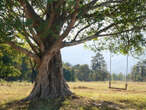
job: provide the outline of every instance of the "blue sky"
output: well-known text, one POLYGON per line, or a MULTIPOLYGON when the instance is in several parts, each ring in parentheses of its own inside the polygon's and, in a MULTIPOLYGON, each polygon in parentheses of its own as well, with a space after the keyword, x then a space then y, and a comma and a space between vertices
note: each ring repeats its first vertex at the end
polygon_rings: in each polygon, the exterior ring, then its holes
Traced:
MULTIPOLYGON (((83 47, 83 45, 79 45, 75 46, 63 48, 61 51, 62 53, 62 58, 64 62, 68 62, 73 65, 78 64, 89 64, 90 66, 92 56, 95 56, 95 53, 92 51, 83 47)), ((116 73, 117 74, 121 72, 124 74, 125 74, 126 68, 126 56, 120 55, 114 55, 112 58, 112 73, 116 73)), ((133 58, 129 56, 129 73, 131 70, 133 65, 137 63, 136 62, 139 60, 133 58)), ((109 58, 110 53, 108 52, 104 52, 103 54, 106 62, 107 64, 108 69, 109 71, 110 56, 109 58)))

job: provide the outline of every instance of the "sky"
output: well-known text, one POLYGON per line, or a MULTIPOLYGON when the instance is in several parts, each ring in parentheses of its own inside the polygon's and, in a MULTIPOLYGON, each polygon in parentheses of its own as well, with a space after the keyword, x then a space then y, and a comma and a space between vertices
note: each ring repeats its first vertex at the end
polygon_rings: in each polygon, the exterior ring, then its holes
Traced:
MULTIPOLYGON (((90 67, 91 63, 92 56, 95 56, 96 53, 95 53, 89 49, 84 48, 84 47, 82 44, 80 45, 69 47, 64 48, 61 50, 63 62, 68 62, 73 65, 80 64, 89 64, 90 67)), ((112 73, 116 73, 117 74, 121 72, 124 74, 125 74, 126 70, 126 58, 128 57, 121 55, 114 55, 112 56, 112 60, 111 69, 112 73)), ((129 69, 128 67, 128 72, 131 72, 133 65, 137 63, 138 61, 139 60, 132 58, 134 57, 129 56, 128 58, 129 60, 127 61, 129 61, 128 65, 129 69)), ((107 68, 109 71, 110 61, 110 53, 108 52, 103 52, 103 55, 105 60, 107 64, 107 68)))

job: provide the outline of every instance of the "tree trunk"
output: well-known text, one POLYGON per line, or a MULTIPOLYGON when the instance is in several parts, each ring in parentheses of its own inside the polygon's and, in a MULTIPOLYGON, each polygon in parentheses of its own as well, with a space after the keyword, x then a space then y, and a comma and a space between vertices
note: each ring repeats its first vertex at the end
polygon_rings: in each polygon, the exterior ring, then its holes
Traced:
POLYGON ((41 63, 44 65, 40 65, 42 66, 38 69, 39 72, 36 78, 36 81, 33 89, 29 97, 28 98, 28 99, 39 98, 43 99, 54 98, 70 96, 72 94, 71 91, 70 91, 68 86, 64 79, 63 74, 62 63, 60 51, 58 52, 54 55, 50 61, 51 62, 41 63))

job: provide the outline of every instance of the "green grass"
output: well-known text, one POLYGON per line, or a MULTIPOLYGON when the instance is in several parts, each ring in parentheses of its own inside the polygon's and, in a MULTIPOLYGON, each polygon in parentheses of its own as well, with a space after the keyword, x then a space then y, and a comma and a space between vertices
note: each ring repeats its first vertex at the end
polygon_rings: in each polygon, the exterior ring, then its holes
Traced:
MULTIPOLYGON (((79 97, 75 98, 70 97, 65 99, 64 101, 59 101, 62 99, 52 100, 37 100, 30 102, 31 101, 20 103, 22 102, 18 101, 28 96, 33 86, 31 83, 23 82, 1 82, 0 85, 0 110, 146 110, 146 83, 138 82, 129 82, 128 85, 128 90, 110 89, 108 87, 108 82, 70 82, 68 83, 72 92, 76 94, 79 97)), ((125 87, 123 82, 120 82, 116 81, 118 82, 112 82, 112 86, 121 88, 125 87)))

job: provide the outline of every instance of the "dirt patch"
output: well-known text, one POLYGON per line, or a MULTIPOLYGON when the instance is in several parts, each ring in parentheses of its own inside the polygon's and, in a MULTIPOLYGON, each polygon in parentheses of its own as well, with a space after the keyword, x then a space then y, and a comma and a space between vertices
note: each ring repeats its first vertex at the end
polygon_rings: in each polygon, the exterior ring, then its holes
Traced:
POLYGON ((125 110, 125 108, 121 105, 111 102, 107 101, 97 101, 93 100, 89 103, 96 107, 100 110, 125 110))
POLYGON ((83 86, 79 86, 77 87, 73 87, 73 89, 94 89, 92 88, 91 88, 83 86))

